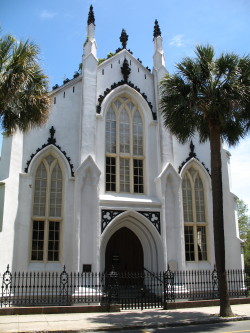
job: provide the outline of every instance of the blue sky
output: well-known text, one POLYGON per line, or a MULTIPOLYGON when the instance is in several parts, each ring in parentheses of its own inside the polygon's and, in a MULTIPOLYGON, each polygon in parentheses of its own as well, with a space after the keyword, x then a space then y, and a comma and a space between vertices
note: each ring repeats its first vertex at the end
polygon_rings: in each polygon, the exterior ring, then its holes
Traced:
MULTIPOLYGON (((242 56, 250 53, 250 0, 125 0, 121 1, 113 0, 10 0, 0 0, 0 24, 3 34, 10 33, 20 40, 30 39, 39 45, 41 52, 41 63, 50 80, 50 87, 57 83, 61 85, 65 78, 71 79, 81 61, 83 44, 86 38, 86 24, 90 3, 94 6, 96 25, 96 36, 99 58, 104 58, 110 51, 114 52, 120 45, 119 37, 122 29, 126 29, 129 36, 128 47, 133 53, 136 58, 140 58, 145 66, 152 68, 153 44, 153 32, 154 20, 158 19, 162 34, 167 68, 170 73, 174 72, 176 63, 186 56, 194 56, 193 50, 197 44, 212 44, 215 48, 218 55, 224 52, 234 52, 242 56)), ((250 168, 250 138, 246 137, 235 149, 231 149, 232 183, 234 193, 245 201, 250 209, 250 182, 248 172, 250 168)))

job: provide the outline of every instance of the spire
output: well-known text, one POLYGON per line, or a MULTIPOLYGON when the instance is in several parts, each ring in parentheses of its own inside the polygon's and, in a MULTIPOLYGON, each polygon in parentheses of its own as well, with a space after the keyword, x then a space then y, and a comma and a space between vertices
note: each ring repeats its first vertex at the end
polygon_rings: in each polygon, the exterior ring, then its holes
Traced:
POLYGON ((154 31, 153 35, 154 37, 155 38, 159 36, 161 36, 161 32, 158 22, 158 20, 155 20, 154 31))
POLYGON ((93 25, 95 25, 95 19, 93 10, 93 6, 91 4, 89 11, 88 17, 88 21, 87 22, 89 26, 92 22, 93 25))
POLYGON ((86 40, 84 44, 83 56, 86 57, 91 53, 96 57, 97 49, 95 38, 95 19, 93 10, 93 6, 91 5, 89 10, 87 24, 87 35, 86 40))
POLYGON ((120 37, 120 41, 122 44, 123 49, 125 49, 127 44, 128 38, 129 36, 127 34, 125 29, 122 29, 122 32, 120 37))
POLYGON ((155 20, 153 36, 154 36, 154 40, 153 38, 155 52, 154 53, 154 68, 158 70, 159 69, 163 66, 164 67, 165 67, 165 63, 164 54, 162 46, 162 42, 161 31, 158 22, 158 20, 155 20))

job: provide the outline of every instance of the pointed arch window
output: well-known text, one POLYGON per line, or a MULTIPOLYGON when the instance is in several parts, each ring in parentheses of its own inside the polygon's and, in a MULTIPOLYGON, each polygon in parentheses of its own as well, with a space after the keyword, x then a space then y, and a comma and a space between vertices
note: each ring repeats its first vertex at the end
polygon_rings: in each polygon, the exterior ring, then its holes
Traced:
POLYGON ((111 104, 106 115, 106 128, 105 132, 106 138, 106 191, 120 192, 125 193, 144 193, 144 155, 143 132, 143 122, 141 114, 137 106, 133 101, 126 97, 117 97, 111 104))
POLYGON ((62 171, 57 158, 51 155, 47 155, 40 163, 36 171, 34 181, 33 205, 32 226, 33 224, 32 233, 31 258, 32 261, 52 262, 56 262, 60 260, 60 238, 62 222, 62 210, 63 188, 63 178, 62 171))
POLYGON ((186 261, 195 261, 195 262, 208 260, 207 245, 207 227, 206 210, 205 199, 204 186, 201 178, 198 171, 191 167, 186 172, 183 178, 182 185, 183 206, 184 220, 185 251, 186 261))

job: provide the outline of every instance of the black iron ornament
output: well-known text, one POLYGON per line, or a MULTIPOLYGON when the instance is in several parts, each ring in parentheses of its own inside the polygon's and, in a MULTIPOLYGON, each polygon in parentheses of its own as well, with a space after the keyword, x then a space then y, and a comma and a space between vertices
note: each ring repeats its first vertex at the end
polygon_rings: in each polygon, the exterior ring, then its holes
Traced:
POLYGON ((74 167, 72 163, 71 162, 71 158, 67 156, 66 152, 62 150, 60 146, 56 144, 55 132, 56 132, 55 128, 52 126, 49 131, 50 132, 50 136, 47 140, 47 143, 42 145, 42 147, 38 148, 35 153, 32 153, 29 160, 26 162, 26 166, 24 170, 26 174, 27 172, 28 174, 28 169, 31 162, 34 157, 43 149, 50 145, 53 145, 59 149, 66 158, 69 164, 71 171, 71 175, 73 178, 74 174, 74 170, 73 172, 74 167))
POLYGON ((101 106, 104 99, 110 92, 116 88, 125 84, 126 84, 141 94, 141 95, 146 101, 151 111, 153 120, 157 120, 157 116, 156 112, 153 111, 153 107, 152 103, 148 101, 147 96, 146 94, 141 92, 140 88, 133 84, 131 81, 125 82, 125 80, 121 80, 121 81, 113 83, 110 88, 107 88, 103 93, 103 95, 99 95, 98 101, 98 105, 96 107, 96 111, 99 115, 101 112, 101 106))
POLYGON ((154 212, 148 211, 139 211, 137 212, 141 214, 145 217, 153 224, 159 233, 160 235, 161 233, 161 229, 160 216, 160 212, 155 211, 157 212, 152 211, 154 212))
POLYGON ((54 138, 55 132, 55 130, 53 126, 52 126, 49 131, 50 132, 50 136, 47 141, 49 144, 53 144, 53 146, 56 142, 56 139, 54 138))
POLYGON ((101 232, 103 232, 110 222, 117 216, 124 212, 123 210, 109 210, 103 209, 101 212, 101 219, 102 217, 101 226, 101 232))
POLYGON ((190 150, 189 157, 192 157, 190 158, 195 157, 196 157, 196 153, 194 151, 195 147, 191 139, 190 146, 190 150))
MULTIPOLYGON (((124 210, 110 210, 102 209, 101 212, 101 232, 103 232, 107 226, 111 223, 114 218, 124 212, 124 210)), ((145 217, 152 223, 160 234, 161 234, 160 214, 160 212, 154 211, 139 211, 137 212, 141 214, 145 217)))
POLYGON ((125 58, 122 66, 121 69, 122 74, 125 82, 129 81, 128 80, 128 78, 131 72, 131 67, 130 69, 129 64, 126 58, 125 58))
POLYGON ((154 37, 155 38, 159 36, 161 36, 161 32, 158 22, 158 20, 155 20, 154 31, 153 35, 154 37))
POLYGON ((60 286, 59 284, 60 291, 60 295, 63 296, 67 297, 68 295, 68 285, 69 279, 67 271, 66 273, 66 268, 64 264, 63 269, 63 270, 60 275, 60 286))
POLYGON ((93 10, 93 6, 91 4, 89 11, 88 17, 88 21, 87 22, 89 26, 91 23, 95 25, 95 19, 93 10))
POLYGON ((12 274, 9 269, 9 265, 8 264, 7 269, 3 275, 2 280, 2 287, 1 296, 2 296, 0 300, 0 307, 2 307, 2 305, 6 306, 10 306, 11 302, 10 300, 11 300, 12 282, 12 274))
MULTIPOLYGON (((187 162, 193 158, 194 158, 198 161, 200 161, 197 157, 197 156, 194 150, 195 150, 195 147, 191 139, 190 144, 190 152, 188 158, 186 160, 182 162, 178 169, 179 174, 180 173, 182 169, 187 162)), ((205 162, 201 162, 201 163, 205 169, 208 173, 210 175, 209 169, 208 169, 204 163, 205 162)))
POLYGON ((125 49, 126 49, 128 38, 129 37, 128 34, 127 34, 125 29, 122 29, 121 35, 120 37, 120 41, 122 44, 122 48, 125 49))

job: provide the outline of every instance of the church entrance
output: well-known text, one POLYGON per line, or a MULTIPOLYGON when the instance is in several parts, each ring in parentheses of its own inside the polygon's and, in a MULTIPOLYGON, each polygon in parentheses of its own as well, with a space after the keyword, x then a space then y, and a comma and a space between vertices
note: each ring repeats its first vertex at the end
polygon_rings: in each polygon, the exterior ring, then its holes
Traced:
POLYGON ((111 237, 107 245, 105 255, 105 271, 110 273, 113 269, 117 272, 142 272, 144 266, 143 253, 143 249, 140 241, 136 235, 129 228, 123 227, 114 233, 111 237))

